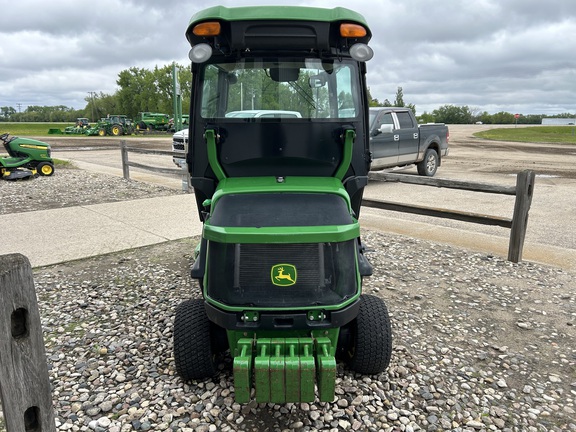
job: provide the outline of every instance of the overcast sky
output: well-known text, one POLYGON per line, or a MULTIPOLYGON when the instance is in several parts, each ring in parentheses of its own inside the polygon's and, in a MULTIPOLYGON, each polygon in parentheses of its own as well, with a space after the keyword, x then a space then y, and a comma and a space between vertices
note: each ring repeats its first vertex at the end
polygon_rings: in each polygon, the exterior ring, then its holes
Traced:
POLYGON ((190 18, 196 11, 212 5, 238 6, 270 4, 327 7, 342 6, 355 9, 366 17, 373 34, 371 45, 376 54, 368 64, 368 82, 373 98, 393 101, 398 87, 403 87, 404 102, 415 104, 419 115, 447 104, 470 107, 473 111, 506 112, 528 114, 576 113, 576 0, 409 0, 351 1, 328 0, 287 1, 105 0, 94 2, 30 0, 0 0, 0 106, 10 106, 22 111, 29 105, 62 105, 77 109, 84 108, 89 92, 113 94, 117 89, 116 81, 120 72, 133 66, 151 69, 173 63, 188 64, 189 47, 184 34, 190 18))

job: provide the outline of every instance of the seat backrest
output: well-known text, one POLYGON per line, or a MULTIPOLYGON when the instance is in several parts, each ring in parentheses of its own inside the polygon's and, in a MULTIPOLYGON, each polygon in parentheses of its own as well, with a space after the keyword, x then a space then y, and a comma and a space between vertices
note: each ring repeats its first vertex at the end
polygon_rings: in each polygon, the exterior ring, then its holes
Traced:
POLYGON ((11 137, 7 139, 9 140, 4 140, 3 143, 6 150, 10 157, 17 157, 17 153, 14 151, 12 149, 10 145, 11 142, 17 138, 18 137, 11 137))

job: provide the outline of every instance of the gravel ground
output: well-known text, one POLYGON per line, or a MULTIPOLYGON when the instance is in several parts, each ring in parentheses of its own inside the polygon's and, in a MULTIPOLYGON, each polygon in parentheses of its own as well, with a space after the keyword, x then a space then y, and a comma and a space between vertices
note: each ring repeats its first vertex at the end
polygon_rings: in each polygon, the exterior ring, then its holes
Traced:
MULTIPOLYGON (((386 372, 375 376, 360 376, 339 365, 335 401, 331 403, 290 404, 235 404, 230 358, 223 358, 217 379, 199 382, 183 382, 175 375, 171 346, 173 310, 185 298, 199 296, 199 289, 191 284, 187 274, 195 238, 33 270, 44 331, 58 430, 84 431, 180 430, 185 431, 285 431, 289 430, 428 431, 576 431, 576 313, 575 274, 555 268, 525 263, 515 264, 493 257, 415 239, 364 230, 363 235, 375 275, 364 280, 365 292, 380 296, 387 301, 393 327, 394 347, 391 365, 386 372)), ((4 190, 21 187, 11 211, 35 210, 41 203, 26 204, 40 188, 61 206, 129 199, 176 191, 72 170, 61 170, 59 176, 0 186, 2 209, 8 208, 4 190)))
POLYGON ((60 169, 56 167, 54 175, 50 177, 39 176, 33 179, 14 181, 0 181, 0 215, 5 214, 93 204, 176 194, 177 190, 154 185, 131 181, 126 181, 122 178, 76 169, 60 169))

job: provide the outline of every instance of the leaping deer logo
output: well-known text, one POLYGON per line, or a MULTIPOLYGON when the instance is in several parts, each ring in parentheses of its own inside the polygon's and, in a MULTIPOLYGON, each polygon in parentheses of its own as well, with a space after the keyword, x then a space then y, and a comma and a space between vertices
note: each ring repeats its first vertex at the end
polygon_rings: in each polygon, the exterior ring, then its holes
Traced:
POLYGON ((296 269, 294 265, 288 264, 279 264, 272 267, 272 284, 279 286, 288 286, 296 284, 296 269))

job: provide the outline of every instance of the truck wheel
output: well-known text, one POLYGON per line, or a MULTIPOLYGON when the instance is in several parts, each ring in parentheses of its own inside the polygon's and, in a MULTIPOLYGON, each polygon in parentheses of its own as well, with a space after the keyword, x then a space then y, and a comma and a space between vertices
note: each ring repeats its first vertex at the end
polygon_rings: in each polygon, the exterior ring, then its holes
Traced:
POLYGON ((177 374, 185 380, 198 379, 204 379, 214 376, 216 372, 216 367, 215 356, 211 336, 211 324, 207 317, 203 299, 192 299, 183 302, 177 307, 175 316, 173 341, 174 345, 174 357, 177 374))
POLYGON ((438 169, 439 161, 438 153, 433 149, 427 149, 425 153, 424 159, 420 162, 417 165, 418 174, 422 176, 426 176, 433 177, 438 169))
POLYGON ((381 298, 371 295, 363 294, 360 298, 360 306, 358 315, 350 324, 348 330, 349 336, 343 356, 350 369, 363 374, 377 374, 382 372, 389 366, 392 350, 392 337, 391 326, 387 308, 384 302, 381 298))
POLYGON ((54 171, 54 166, 52 163, 48 162, 40 162, 36 167, 37 173, 41 175, 42 176, 49 176, 53 175, 54 171))

